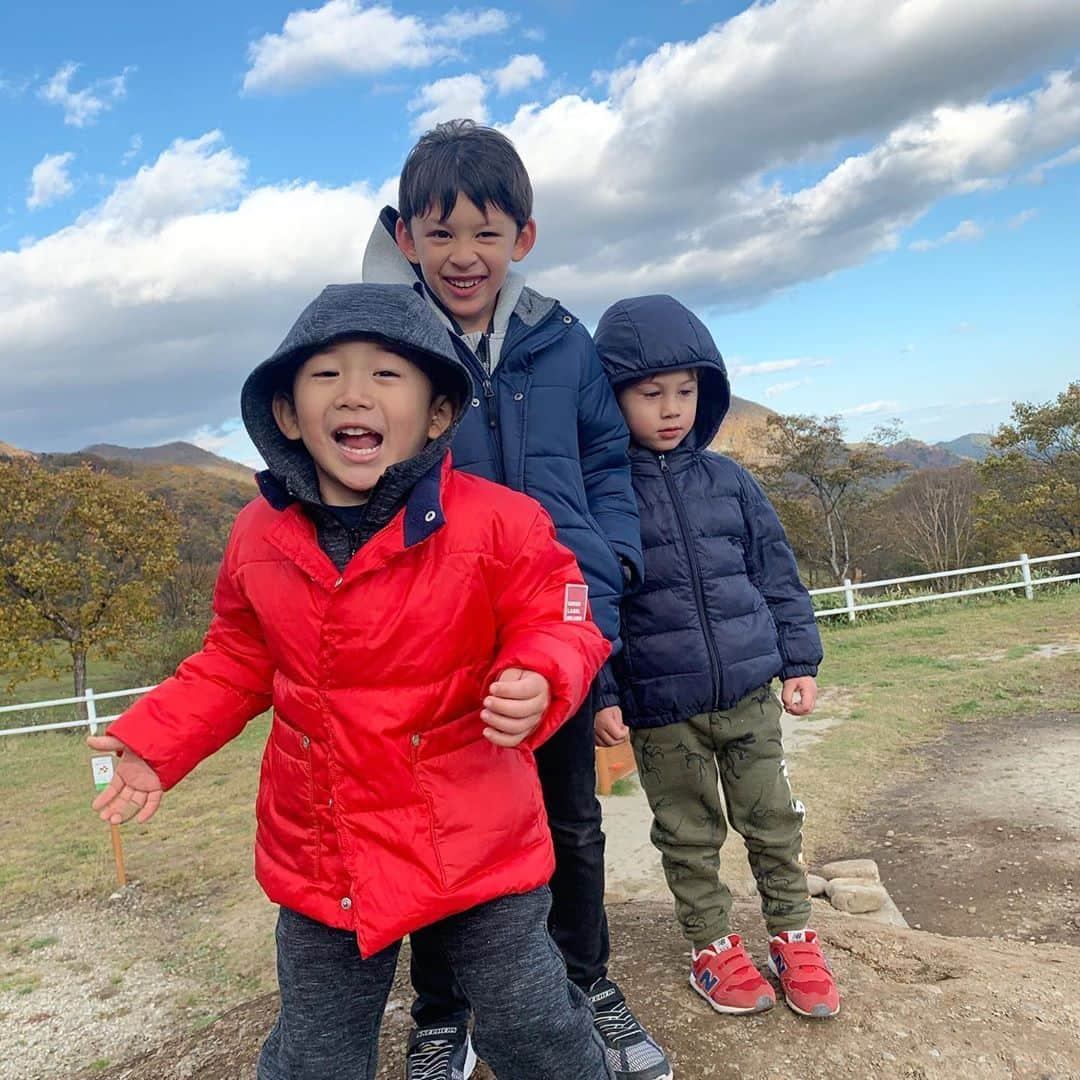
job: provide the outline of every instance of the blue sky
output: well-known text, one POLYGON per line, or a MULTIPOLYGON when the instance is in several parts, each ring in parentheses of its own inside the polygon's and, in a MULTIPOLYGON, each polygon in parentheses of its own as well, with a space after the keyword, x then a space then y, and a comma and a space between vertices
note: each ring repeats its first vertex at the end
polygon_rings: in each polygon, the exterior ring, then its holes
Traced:
POLYGON ((913 436, 933 441, 1000 424, 1013 400, 1049 400, 1077 375, 1080 305, 1080 7, 1074 0, 908 0, 782 0, 760 5, 715 2, 488 5, 329 3, 64 4, 45 2, 0 10, 0 441, 39 450, 75 448, 98 440, 144 445, 185 437, 244 460, 252 453, 236 424, 238 390, 247 371, 276 344, 300 307, 325 281, 354 279, 377 207, 393 199, 398 166, 420 129, 440 118, 471 113, 514 137, 535 181, 540 242, 522 269, 592 324, 607 303, 634 293, 669 291, 702 312, 731 368, 735 392, 783 412, 843 413, 854 437, 895 416, 913 436))

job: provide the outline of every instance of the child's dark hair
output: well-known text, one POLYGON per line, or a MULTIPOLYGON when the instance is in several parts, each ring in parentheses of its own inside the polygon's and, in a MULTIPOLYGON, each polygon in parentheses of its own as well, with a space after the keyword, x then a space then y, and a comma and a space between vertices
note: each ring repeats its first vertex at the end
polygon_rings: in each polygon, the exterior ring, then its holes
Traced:
POLYGON ((437 207, 443 220, 452 213, 459 195, 464 195, 481 210, 491 205, 514 219, 520 230, 532 216, 533 191, 528 174, 511 141, 499 132, 468 119, 458 119, 439 124, 424 134, 409 153, 399 180, 398 210, 407 227, 416 216, 437 207))

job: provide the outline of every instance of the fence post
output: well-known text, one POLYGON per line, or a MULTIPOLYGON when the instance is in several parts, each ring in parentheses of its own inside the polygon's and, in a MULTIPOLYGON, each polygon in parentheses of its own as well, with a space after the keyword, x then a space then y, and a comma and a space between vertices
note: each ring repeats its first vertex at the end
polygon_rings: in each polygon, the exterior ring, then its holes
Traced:
POLYGON ((1034 599, 1029 557, 1026 553, 1021 553, 1020 558, 1022 577, 1024 584, 1025 597, 1030 600, 1034 599))
POLYGON ((843 582, 844 592, 849 622, 854 623, 856 619, 854 592, 850 578, 844 577, 843 582))
POLYGON ((94 691, 90 688, 86 688, 85 693, 87 712, 87 721, 91 735, 97 735, 97 720, 96 703, 94 697, 94 691))

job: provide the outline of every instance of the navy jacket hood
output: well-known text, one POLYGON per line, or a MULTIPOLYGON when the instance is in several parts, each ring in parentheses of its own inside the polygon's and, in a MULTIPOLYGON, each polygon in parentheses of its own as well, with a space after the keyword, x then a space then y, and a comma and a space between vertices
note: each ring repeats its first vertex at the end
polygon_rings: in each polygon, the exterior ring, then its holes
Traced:
POLYGON ((649 295, 621 300, 607 309, 599 321, 594 339, 608 378, 615 390, 651 375, 688 368, 698 368, 699 387, 697 415, 693 429, 685 441, 690 448, 706 449, 715 437, 730 405, 730 386, 724 362, 709 331, 696 315, 672 297, 665 295, 649 295))

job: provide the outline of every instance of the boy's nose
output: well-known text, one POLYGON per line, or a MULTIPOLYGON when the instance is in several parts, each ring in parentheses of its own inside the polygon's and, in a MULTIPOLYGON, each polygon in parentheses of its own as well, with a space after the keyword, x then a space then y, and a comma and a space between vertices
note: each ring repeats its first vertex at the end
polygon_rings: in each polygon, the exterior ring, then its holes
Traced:
POLYGON ((373 399, 370 386, 364 381, 356 379, 345 380, 341 387, 335 403, 339 408, 349 408, 364 409, 371 408, 373 404, 373 399))
POLYGON ((475 252, 469 244, 461 243, 456 245, 451 249, 450 256, 450 262, 457 268, 464 270, 471 268, 475 262, 475 252))

